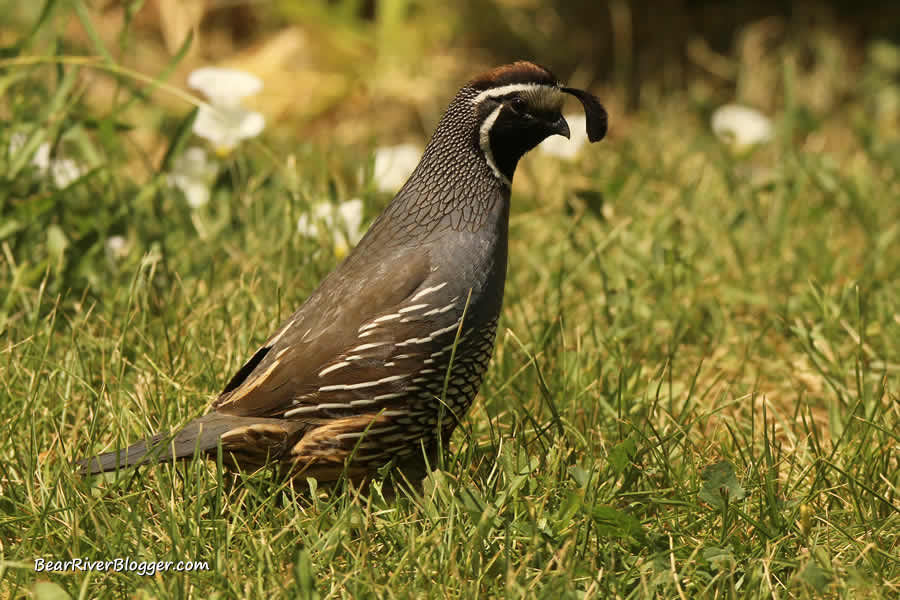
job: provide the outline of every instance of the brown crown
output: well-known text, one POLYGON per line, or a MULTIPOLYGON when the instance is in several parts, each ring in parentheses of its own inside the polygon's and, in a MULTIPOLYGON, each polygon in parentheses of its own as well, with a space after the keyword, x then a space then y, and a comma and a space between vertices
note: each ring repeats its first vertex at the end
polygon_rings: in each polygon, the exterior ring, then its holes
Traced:
POLYGON ((470 81, 469 86, 479 90, 519 83, 534 83, 550 85, 558 85, 558 79, 547 69, 534 63, 526 61, 518 61, 513 63, 497 67, 476 77, 470 81))

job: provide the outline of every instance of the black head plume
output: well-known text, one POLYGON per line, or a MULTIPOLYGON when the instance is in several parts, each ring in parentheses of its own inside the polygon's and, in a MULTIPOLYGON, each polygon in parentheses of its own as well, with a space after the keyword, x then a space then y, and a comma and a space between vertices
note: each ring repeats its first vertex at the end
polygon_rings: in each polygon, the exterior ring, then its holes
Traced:
POLYGON ((575 96, 582 103, 586 117, 586 126, 588 138, 590 142, 596 142, 603 139, 607 131, 607 113, 605 109, 597 98, 591 94, 585 91, 573 88, 565 87, 561 87, 560 90, 565 93, 575 96))
POLYGON ((551 135, 570 136, 569 126, 562 113, 565 94, 573 95, 581 102, 585 111, 587 137, 592 143, 601 140, 607 133, 607 113, 598 99, 586 91, 562 86, 553 73, 546 68, 528 61, 520 61, 493 69, 476 77, 461 89, 445 113, 425 151, 421 165, 443 164, 447 155, 457 155, 461 136, 465 136, 464 145, 475 152, 465 156, 473 158, 479 174, 487 173, 483 169, 484 163, 500 183, 508 187, 511 183, 518 161, 528 152, 551 135))

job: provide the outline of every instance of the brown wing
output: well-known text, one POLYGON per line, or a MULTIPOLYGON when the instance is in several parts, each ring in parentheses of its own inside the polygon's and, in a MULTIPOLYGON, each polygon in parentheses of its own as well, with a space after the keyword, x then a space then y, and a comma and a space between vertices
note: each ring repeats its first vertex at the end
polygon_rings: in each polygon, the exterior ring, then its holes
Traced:
MULTIPOLYGON (((358 339, 360 327, 377 315, 388 313, 416 291, 430 274, 430 261, 427 253, 420 250, 395 253, 386 260, 372 260, 373 256, 365 256, 363 244, 351 256, 326 278, 319 287, 233 377, 212 407, 221 413, 245 416, 281 416, 293 406, 296 399, 315 393, 321 386, 320 372, 346 354, 347 350, 362 344, 358 339)), ((354 370, 368 371, 373 364, 367 359, 341 373, 342 378, 352 377, 354 370)), ((366 357, 378 359, 378 352, 366 357)))
POLYGON ((388 310, 377 313, 359 327, 344 350, 321 368, 314 378, 316 385, 294 398, 283 416, 291 418, 314 419, 330 418, 370 411, 389 410, 387 414, 422 410, 421 400, 438 396, 448 360, 460 322, 459 318, 466 301, 459 295, 451 297, 435 293, 449 284, 431 280, 388 310))

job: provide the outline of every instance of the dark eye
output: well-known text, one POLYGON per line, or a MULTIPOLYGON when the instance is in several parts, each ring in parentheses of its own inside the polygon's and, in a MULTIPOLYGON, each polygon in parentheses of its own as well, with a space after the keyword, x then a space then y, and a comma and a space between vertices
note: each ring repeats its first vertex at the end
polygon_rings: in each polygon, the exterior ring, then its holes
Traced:
POLYGON ((515 111, 520 112, 524 112, 527 107, 527 103, 523 98, 519 97, 513 97, 510 101, 510 105, 515 111))

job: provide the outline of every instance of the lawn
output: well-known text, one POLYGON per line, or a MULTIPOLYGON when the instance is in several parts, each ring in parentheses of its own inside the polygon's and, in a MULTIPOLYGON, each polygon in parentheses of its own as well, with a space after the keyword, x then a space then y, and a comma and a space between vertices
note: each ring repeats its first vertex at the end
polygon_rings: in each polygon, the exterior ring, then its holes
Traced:
MULTIPOLYGON (((204 144, 190 132, 194 116, 183 81, 168 78, 189 47, 152 73, 118 64, 81 3, 70 14, 60 7, 16 38, 4 33, 0 72, 0 296, 0 596, 51 598, 413 597, 634 598, 894 598, 900 591, 900 74, 900 48, 878 41, 863 47, 861 61, 830 62, 819 37, 790 41, 767 58, 775 137, 759 147, 738 149, 716 138, 708 124, 721 92, 699 83, 680 91, 647 91, 639 109, 627 112, 615 86, 609 86, 610 136, 567 160, 536 151, 523 159, 513 189, 508 282, 496 350, 480 395, 423 489, 388 499, 377 481, 365 494, 344 486, 324 492, 311 481, 279 482, 266 471, 233 476, 214 462, 193 461, 83 479, 72 466, 78 458, 128 444, 201 415, 232 374, 341 259, 329 235, 299 235, 297 221, 321 201, 337 204, 360 197, 368 224, 392 197, 374 182, 373 145, 268 125, 266 132, 221 158, 208 203, 193 207, 167 177, 189 146, 204 144), (35 571, 36 560, 202 561, 209 568, 188 572, 35 571), (63 17, 88 30, 84 48, 61 41, 63 17), (796 59, 810 48, 819 52, 818 71, 796 59), (103 106, 88 100, 100 84, 110 90, 103 106), (49 165, 33 159, 44 142, 51 144, 49 165), (77 178, 55 176, 77 163, 77 178)), ((408 138, 421 144, 462 78, 436 85, 408 138)), ((756 68, 737 59, 738 89, 750 95, 756 68)), ((374 142, 390 137, 372 123, 374 142)))

